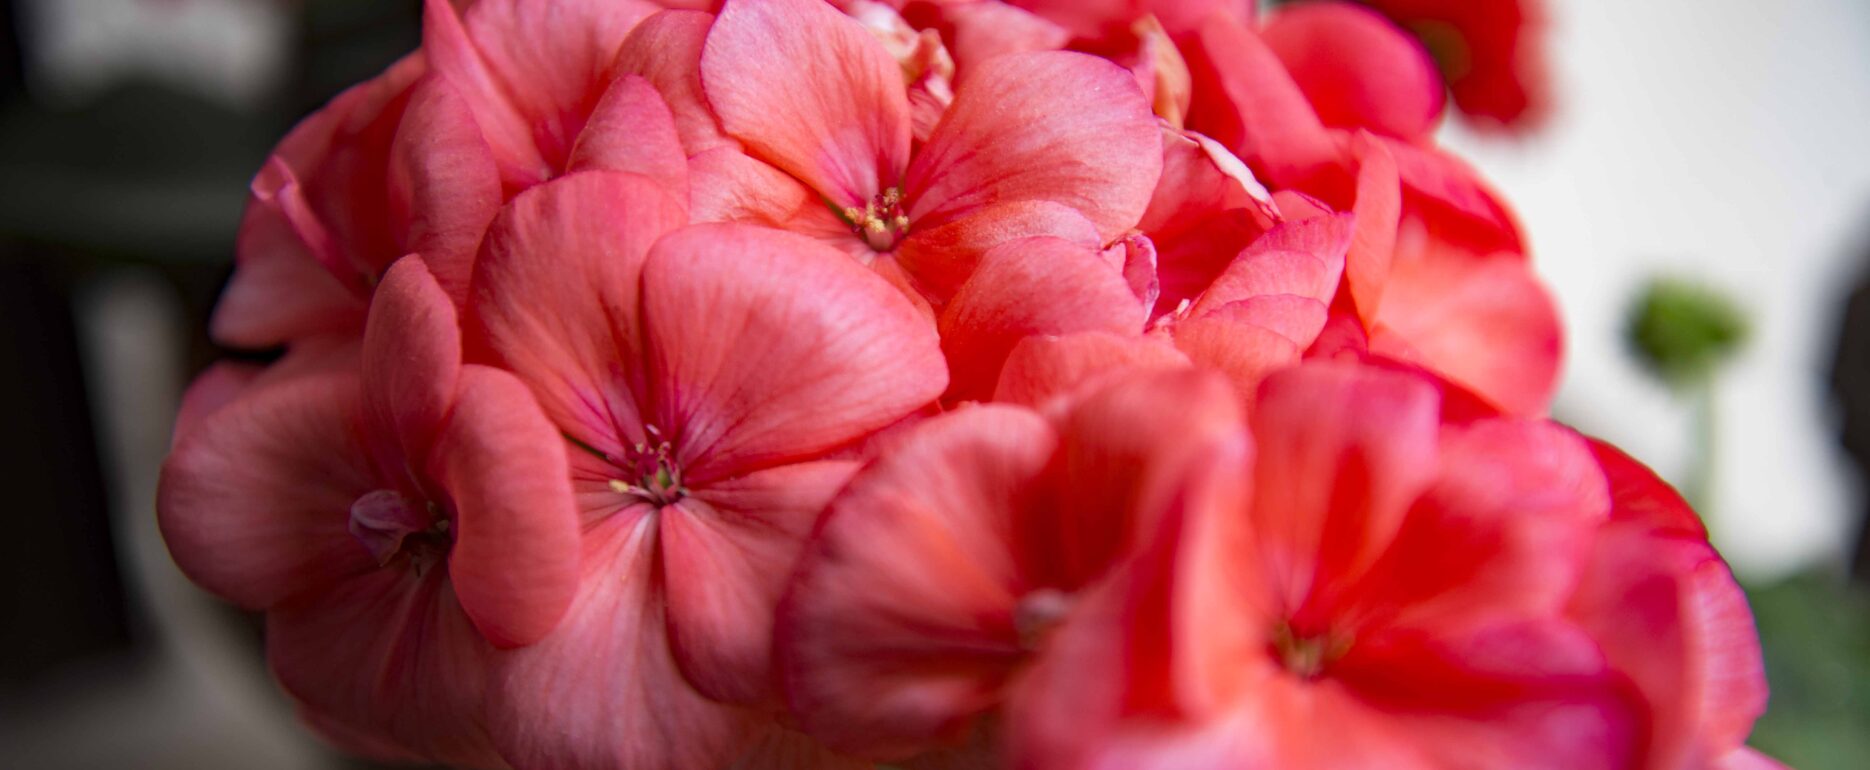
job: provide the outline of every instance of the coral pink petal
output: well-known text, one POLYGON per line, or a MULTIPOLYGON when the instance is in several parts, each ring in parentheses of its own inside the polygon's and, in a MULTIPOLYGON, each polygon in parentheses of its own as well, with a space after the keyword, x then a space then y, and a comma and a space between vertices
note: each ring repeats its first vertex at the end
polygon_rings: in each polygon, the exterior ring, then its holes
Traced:
POLYGON ((578 580, 578 520, 565 453, 566 444, 519 380, 503 371, 472 364, 462 372, 459 400, 431 463, 449 490, 456 510, 455 541, 448 568, 462 607, 485 638, 501 648, 533 643, 552 630, 571 602, 578 580))
MULTIPOLYGON (((744 221, 789 229, 789 224, 814 210, 826 210, 817 194, 784 172, 746 154, 736 147, 722 145, 688 158, 690 181, 689 199, 691 220, 697 223, 744 221)), ((840 240, 851 241, 847 225, 839 231, 840 240)))
POLYGON ((515 767, 555 767, 565 770, 609 770, 616 767, 715 770, 737 754, 753 727, 752 714, 704 698, 681 677, 669 649, 658 592, 656 516, 614 515, 585 531, 580 592, 557 630, 537 644, 498 655, 489 702, 489 726, 498 747, 515 767))
MULTIPOLYGON (((1241 253, 1201 296, 1193 307, 1193 315, 1198 316, 1244 300, 1280 295, 1306 299, 1322 305, 1329 305, 1336 292, 1354 232, 1352 217, 1340 215, 1280 224, 1267 232, 1241 253)), ((1323 323, 1320 317, 1318 325, 1293 340, 1303 347, 1309 345, 1323 323)))
POLYGON ((502 176, 509 188, 518 189, 544 181, 563 170, 585 122, 611 79, 613 62, 622 43, 637 23, 660 7, 646 0, 490 0, 474 3, 459 16, 444 0, 430 0, 425 11, 424 47, 435 70, 450 81, 470 103, 501 166, 502 176))
POLYGON ((1412 509, 1389 549, 1356 589, 1336 599, 1339 617, 1358 616, 1362 622, 1401 625, 1442 633, 1508 619, 1546 618, 1561 610, 1578 581, 1597 531, 1609 514, 1608 492, 1603 475, 1584 441, 1574 433, 1549 422, 1486 420, 1464 428, 1450 429, 1442 442, 1439 476, 1412 509))
POLYGON ((1700 517, 1681 496, 1652 470, 1619 449, 1603 441, 1591 440, 1592 449, 1609 482, 1613 501, 1613 518, 1618 522, 1635 524, 1657 534, 1703 541, 1707 540, 1707 530, 1700 517))
POLYGON ((756 469, 810 457, 878 430, 933 400, 947 383, 936 338, 925 317, 896 290, 863 266, 803 236, 746 225, 698 225, 672 233, 656 245, 643 271, 643 309, 648 367, 657 411, 649 417, 672 437, 690 486, 702 486, 756 469))
POLYGON ((1257 34, 1243 23, 1219 17, 1190 31, 1182 45, 1193 80, 1193 98, 1187 126, 1222 142, 1269 181, 1283 187, 1299 186, 1312 175, 1337 163, 1338 153, 1331 136, 1275 54, 1257 34))
POLYGON ((364 338, 362 374, 366 403, 371 419, 372 435, 395 441, 402 448, 402 456, 418 462, 425 457, 454 404, 462 362, 461 333, 453 303, 419 256, 399 260, 390 270, 374 295, 364 338))
POLYGON ((1004 244, 986 253, 974 275, 965 283, 940 316, 941 344, 948 358, 952 380, 947 398, 953 400, 987 398, 997 384, 1003 363, 1015 344, 1027 336, 1097 331, 1134 335, 1140 333, 1145 311, 1123 276, 1094 250, 1055 238, 1034 238, 1004 244))
POLYGON ((1235 18, 1245 18, 1236 14, 1236 10, 1250 10, 1252 3, 1243 4, 1234 0, 1014 0, 1010 4, 1023 8, 1066 27, 1077 37, 1102 38, 1129 30, 1134 22, 1146 16, 1156 16, 1169 32, 1180 34, 1213 14, 1226 14, 1235 18))
POLYGON ((856 462, 837 460, 795 464, 756 472, 711 486, 663 513, 663 568, 668 601, 669 632, 676 659, 690 682, 710 697, 730 702, 754 704, 775 699, 770 655, 774 611, 802 545, 820 512, 856 469, 856 462))
POLYGON ((1409 210, 1416 216, 1429 221, 1436 235, 1482 255, 1501 253, 1524 255, 1526 248, 1518 222, 1500 195, 1491 188, 1471 165, 1443 150, 1378 138, 1373 142, 1382 146, 1394 158, 1409 210))
POLYGON ((1069 206, 1046 200, 1018 200, 989 205, 975 213, 941 226, 915 232, 899 246, 895 259, 902 269, 914 277, 922 291, 943 301, 951 297, 973 273, 984 253, 1000 244, 1029 237, 1052 236, 1093 248, 1102 245, 1102 238, 1090 220, 1069 206))
POLYGON ((1394 257, 1402 209, 1402 194, 1394 156, 1383 144, 1369 140, 1367 135, 1360 135, 1353 145, 1359 165, 1355 191, 1356 197, 1353 210, 1356 218, 1356 231, 1345 265, 1346 281, 1353 305, 1365 323, 1371 323, 1376 317, 1394 257))
POLYGON ((175 418, 171 441, 172 447, 210 415, 233 402, 253 385, 265 369, 258 365, 224 361, 212 365, 193 380, 184 393, 175 418))
POLYGON ((995 202, 1045 199, 1075 209, 1094 224, 1103 242, 1111 242, 1141 220, 1161 171, 1160 128, 1138 86, 1124 69, 1096 57, 1069 51, 1005 55, 961 80, 949 112, 916 157, 906 178, 910 220, 916 228, 938 226, 970 215, 995 202))
POLYGON ((837 205, 863 207, 886 189, 897 186, 910 156, 910 126, 906 90, 899 65, 863 26, 820 0, 728 0, 708 35, 700 65, 706 94, 727 133, 743 142, 751 153, 800 179, 837 205))
POLYGON ((1365 129, 1411 142, 1429 137, 1438 121, 1445 98, 1445 89, 1435 63, 1421 43, 1379 13, 1359 5, 1334 0, 1292 6, 1271 14, 1260 30, 1266 44, 1277 55, 1325 124, 1337 128, 1365 129))
POLYGON ((679 138, 673 116, 668 105, 648 81, 636 75, 623 75, 614 81, 597 104, 571 152, 568 167, 569 171, 604 170, 638 173, 661 184, 673 199, 686 201, 689 189, 687 157, 679 138))
POLYGON ((380 486, 371 470, 371 451, 360 435, 363 406, 355 376, 331 374, 298 378, 256 391, 208 416, 178 442, 164 466, 157 501, 158 521, 170 553, 183 572, 202 587, 248 609, 265 609, 296 593, 329 585, 340 578, 374 568, 373 559, 348 531, 349 510, 354 500, 380 486))
POLYGON ((714 19, 707 13, 679 10, 657 12, 643 21, 631 33, 618 53, 616 68, 618 72, 639 75, 655 87, 670 108, 685 154, 692 156, 720 147, 738 147, 737 142, 724 135, 704 92, 701 76, 701 58, 706 37, 714 19))
POLYGON ((1055 23, 1011 4, 1000 2, 968 2, 909 5, 905 10, 906 17, 919 28, 939 28, 960 72, 1003 54, 1064 49, 1071 40, 1071 32, 1055 23), (931 12, 938 14, 938 18, 930 19, 922 15, 931 12))
POLYGON ((1468 770, 1508 767, 1542 770, 1572 770, 1583 767, 1631 767, 1647 727, 1638 698, 1620 677, 1605 668, 1595 644, 1577 629, 1557 620, 1497 626, 1460 634, 1359 639, 1331 674, 1381 714, 1391 728, 1430 759, 1429 767, 1468 770))
POLYGON ((428 760, 469 767, 496 767, 502 765, 480 720, 490 649, 476 633, 438 570, 419 575, 412 570, 392 567, 353 577, 330 589, 289 602, 267 613, 267 661, 282 687, 296 699, 344 724, 362 725, 428 760))
POLYGON ((1243 400, 1252 401, 1266 375, 1300 362, 1303 350, 1293 337, 1264 324, 1283 320, 1282 326, 1309 325, 1309 316, 1323 317, 1324 307, 1301 299, 1297 302, 1271 303, 1257 301, 1237 303, 1210 315, 1183 320, 1175 324, 1173 340, 1176 349, 1199 366, 1226 374, 1243 400))
POLYGON ((482 238, 503 202, 498 166, 467 102, 443 79, 431 76, 415 91, 391 150, 389 177, 393 200, 408 206, 403 218, 408 222, 407 249, 422 256, 440 284, 457 305, 465 305, 473 262, 482 238))
POLYGON ((527 191, 514 200, 495 223, 476 267, 472 313, 493 354, 532 389, 553 421, 568 434, 604 452, 620 453, 623 445, 643 438, 624 434, 639 424, 638 383, 627 380, 642 375, 632 367, 619 370, 619 359, 640 351, 638 309, 642 264, 652 243, 684 221, 683 207, 645 177, 613 172, 582 172, 527 191))
POLYGON ((1189 360, 1171 345, 1154 335, 1140 337, 1101 332, 1088 332, 1077 334, 1024 337, 1009 353, 992 400, 1034 407, 1045 407, 1057 399, 1099 383, 1103 378, 1135 369, 1170 369, 1190 366, 1189 360))
POLYGON ((1439 398, 1425 379, 1352 365, 1315 363, 1273 374, 1261 386, 1250 422, 1258 450, 1251 520, 1260 551, 1256 568, 1269 576, 1286 611, 1300 610, 1306 598, 1323 595, 1362 572, 1389 545, 1413 500, 1434 480, 1439 398))
POLYGON ((1557 387, 1564 338, 1553 299, 1524 261, 1508 259, 1477 259, 1445 251, 1431 251, 1416 259, 1399 259, 1393 265, 1371 341, 1371 351, 1414 361, 1479 394, 1509 413, 1529 415, 1543 414, 1557 387))
POLYGON ((351 331, 361 328, 366 301, 324 266, 332 249, 329 235, 307 209, 299 184, 284 161, 273 159, 255 181, 237 239, 238 265, 215 309, 210 326, 215 341, 234 347, 267 348, 310 333, 351 331))
POLYGON ((1012 529, 1024 510, 1027 491, 1042 472, 1053 447, 1053 433, 1038 416, 1009 407, 981 406, 934 418, 917 426, 899 445, 867 468, 831 506, 780 609, 777 645, 788 701, 803 727, 833 748, 875 759, 900 759, 918 751, 964 740, 975 718, 997 705, 1002 684, 1024 657, 1014 619, 1016 603, 1030 589, 1010 544, 1012 529))

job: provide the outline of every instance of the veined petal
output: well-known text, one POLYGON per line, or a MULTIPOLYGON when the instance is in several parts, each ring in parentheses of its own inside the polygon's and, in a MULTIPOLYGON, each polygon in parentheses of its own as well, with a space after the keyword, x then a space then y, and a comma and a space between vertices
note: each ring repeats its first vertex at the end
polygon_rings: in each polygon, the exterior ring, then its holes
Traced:
POLYGON ((451 494, 456 512, 455 540, 447 567, 461 605, 480 633, 496 646, 511 647, 534 643, 554 628, 573 598, 579 577, 579 523, 567 467, 565 443, 518 379, 503 371, 472 364, 462 372, 458 400, 431 462, 451 494))
POLYGON ((983 405, 925 421, 856 478, 828 510, 780 610, 777 643, 789 703, 804 729, 834 748, 874 759, 895 759, 966 738, 973 720, 999 702, 1001 684, 1024 656, 1014 618, 1017 600, 1031 589, 1012 550, 1012 532, 1052 451, 1054 434, 1038 416, 1008 407, 983 405))
POLYGON ((933 400, 946 383, 933 328, 908 300, 862 265, 803 236, 747 225, 697 225, 672 233, 656 245, 644 269, 642 299, 648 362, 655 402, 654 423, 669 431, 691 486, 702 486, 752 470, 809 458, 878 430, 933 400))
POLYGON ((704 698, 682 678, 669 651, 656 572, 657 516, 614 516, 585 531, 580 591, 558 629, 535 645, 498 654, 489 697, 489 727, 501 752, 515 767, 548 767, 569 770, 716 770, 737 754, 753 732, 753 714, 704 698))
POLYGON ((1141 220, 1162 169, 1158 125, 1138 86, 1125 70, 1097 57, 1072 52, 1039 52, 1004 56, 964 77, 956 88, 956 100, 914 160, 907 177, 908 217, 916 229, 934 227, 968 216, 993 203, 1020 200, 1047 200, 1073 208, 1094 224, 1103 242, 1110 242, 1141 220))
POLYGON ((645 177, 614 172, 580 172, 529 190, 515 198, 494 224, 476 268, 472 314, 492 353, 530 387, 553 422, 568 434, 601 451, 619 456, 624 445, 644 440, 638 416, 642 373, 635 358, 641 349, 638 310, 641 267, 652 243, 684 221, 683 207, 645 177))
POLYGON ((392 191, 391 201, 407 208, 400 216, 408 222, 407 249, 422 256, 449 297, 459 306, 465 306, 474 260, 484 235, 503 202, 499 169, 467 101, 442 77, 431 75, 416 89, 392 145, 388 182, 392 191))
POLYGON ((910 153, 910 123, 906 91, 898 65, 863 26, 819 0, 728 0, 708 35, 701 61, 703 87, 725 131, 745 144, 752 154, 790 173, 838 205, 862 207, 899 182, 910 153))
POLYGON ((943 350, 948 359, 952 380, 946 400, 985 399, 996 385, 1007 355, 1022 338, 1035 335, 1098 331, 1132 335, 1140 333, 1145 311, 1124 277, 1095 251, 1057 238, 1034 238, 1002 244, 984 255, 979 268, 944 309, 939 322, 943 350))
POLYGON ((298 378, 253 393, 210 415, 180 440, 165 463, 158 492, 158 520, 171 556, 193 582, 247 609, 265 609, 299 592, 315 589, 376 567, 368 552, 348 533, 349 510, 354 500, 380 486, 371 468, 371 450, 361 436, 363 404, 355 375, 328 374, 298 378))
POLYGON ((1001 244, 1030 237, 1049 236, 1096 248, 1103 243, 1091 220, 1069 206, 1048 200, 1016 200, 989 205, 975 213, 941 226, 913 232, 898 248, 895 259, 904 271, 915 278, 920 289, 942 302, 950 298, 975 271, 983 254, 1001 244))
POLYGON ((461 334, 453 304, 419 256, 397 261, 375 293, 364 338, 362 378, 372 433, 396 444, 410 463, 420 463, 427 454, 454 403, 462 362, 461 334))
POLYGON ((675 657, 689 681, 710 697, 729 702, 755 704, 776 700, 771 656, 774 611, 802 545, 820 513, 857 468, 855 460, 828 460, 776 467, 714 484, 664 511, 662 522, 664 584, 667 592, 669 633, 675 657))
POLYGON ((672 9, 657 13, 643 20, 626 39, 617 57, 617 72, 638 74, 652 84, 669 106, 683 147, 687 155, 694 156, 719 147, 738 147, 738 143, 724 134, 703 89, 701 70, 703 47, 714 18, 708 13, 672 9))
POLYGON ((647 177, 661 184, 672 198, 679 201, 687 201, 689 183, 686 155, 678 136, 673 116, 667 104, 650 83, 642 77, 626 74, 615 79, 594 108, 570 155, 568 171, 603 170, 630 172, 647 177))

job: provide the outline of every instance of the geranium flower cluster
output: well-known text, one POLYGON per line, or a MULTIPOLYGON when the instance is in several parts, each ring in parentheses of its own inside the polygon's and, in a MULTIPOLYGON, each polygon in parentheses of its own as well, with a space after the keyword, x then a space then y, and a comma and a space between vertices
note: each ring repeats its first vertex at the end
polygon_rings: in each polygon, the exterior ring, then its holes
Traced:
POLYGON ((254 180, 233 278, 212 322, 220 342, 286 351, 275 364, 213 367, 188 392, 159 494, 161 528, 177 564, 199 585, 266 618, 268 662, 309 726, 342 750, 377 759, 487 768, 1381 768, 1732 770, 1775 766, 1742 746, 1766 694, 1750 611, 1691 509, 1647 469, 1543 417, 1560 365, 1560 326, 1509 210, 1476 173, 1433 143, 1445 89, 1424 47, 1366 7, 1319 1, 1261 14, 1239 1, 498 0, 428 1, 421 49, 301 123, 254 180))

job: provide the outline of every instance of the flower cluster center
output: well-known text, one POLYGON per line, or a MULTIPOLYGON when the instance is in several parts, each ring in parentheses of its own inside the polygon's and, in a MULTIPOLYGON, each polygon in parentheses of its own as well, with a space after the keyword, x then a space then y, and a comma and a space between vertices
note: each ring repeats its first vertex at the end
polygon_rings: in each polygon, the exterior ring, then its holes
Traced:
POLYGON ((1275 628, 1271 643, 1272 653, 1283 668, 1301 679, 1314 679, 1320 677, 1330 665, 1344 656, 1349 651, 1350 639, 1334 633, 1311 634, 1298 632, 1290 624, 1282 623, 1275 628))
POLYGON ((388 566, 400 556, 407 556, 411 565, 419 572, 447 555, 453 542, 452 521, 435 502, 413 499, 393 489, 380 489, 365 494, 352 503, 348 530, 372 555, 380 566, 388 566))
POLYGON ((844 208, 841 213, 854 232, 876 251, 883 252, 891 250, 907 231, 910 223, 903 206, 904 198, 901 188, 891 187, 879 194, 861 209, 850 207, 844 208))
POLYGON ((611 489, 619 493, 633 496, 657 506, 665 506, 675 503, 688 495, 672 444, 662 436, 658 428, 650 424, 646 429, 648 440, 628 448, 620 465, 630 476, 625 479, 613 479, 608 483, 611 489))

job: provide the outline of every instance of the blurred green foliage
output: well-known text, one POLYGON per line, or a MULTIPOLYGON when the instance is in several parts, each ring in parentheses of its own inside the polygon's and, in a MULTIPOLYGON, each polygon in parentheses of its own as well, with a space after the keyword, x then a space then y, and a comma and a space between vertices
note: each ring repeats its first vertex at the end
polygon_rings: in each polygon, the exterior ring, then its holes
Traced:
POLYGON ((1764 717, 1758 722, 1750 744, 1797 770, 1860 770, 1870 764, 1870 686, 1870 598, 1830 573, 1812 572, 1749 591, 1764 649, 1772 700, 1764 717))

